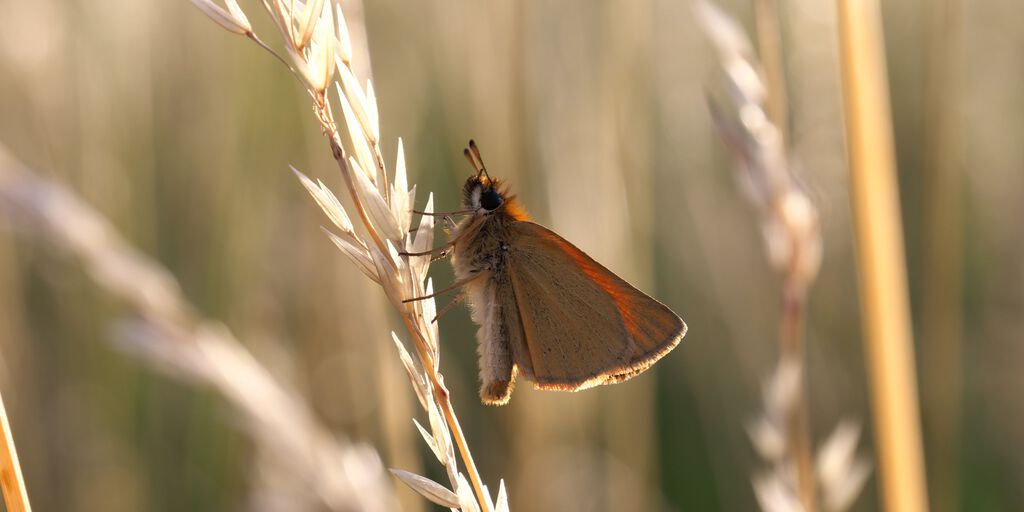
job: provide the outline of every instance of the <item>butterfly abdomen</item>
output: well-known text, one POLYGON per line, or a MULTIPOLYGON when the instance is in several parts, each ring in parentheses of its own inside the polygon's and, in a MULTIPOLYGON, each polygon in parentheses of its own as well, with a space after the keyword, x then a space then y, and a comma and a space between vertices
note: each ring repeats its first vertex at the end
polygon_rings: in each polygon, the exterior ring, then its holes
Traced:
POLYGON ((511 232, 508 228, 508 222, 516 222, 511 218, 494 214, 483 216, 474 216, 463 221, 452 235, 458 239, 451 259, 457 280, 468 280, 463 289, 470 308, 472 320, 480 326, 477 332, 479 363, 481 384, 480 395, 485 403, 499 405, 507 402, 514 384, 513 359, 502 319, 502 301, 496 295, 500 289, 508 289, 506 271, 508 264, 511 232))

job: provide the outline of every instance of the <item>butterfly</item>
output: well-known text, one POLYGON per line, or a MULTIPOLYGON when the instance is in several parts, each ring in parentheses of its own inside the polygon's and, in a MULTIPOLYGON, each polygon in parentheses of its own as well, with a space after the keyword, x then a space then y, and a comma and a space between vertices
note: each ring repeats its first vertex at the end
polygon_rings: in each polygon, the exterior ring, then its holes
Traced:
POLYGON ((629 284, 553 231, 531 221, 519 203, 499 181, 489 176, 474 140, 463 152, 476 172, 467 179, 463 188, 463 203, 465 218, 452 227, 448 244, 440 249, 450 255, 456 278, 454 284, 430 297, 456 289, 463 290, 453 303, 467 298, 473 321, 480 326, 477 333, 482 402, 500 406, 508 402, 518 377, 524 378, 544 390, 578 391, 600 385, 622 382, 640 374, 678 345, 688 327, 674 311, 629 284))

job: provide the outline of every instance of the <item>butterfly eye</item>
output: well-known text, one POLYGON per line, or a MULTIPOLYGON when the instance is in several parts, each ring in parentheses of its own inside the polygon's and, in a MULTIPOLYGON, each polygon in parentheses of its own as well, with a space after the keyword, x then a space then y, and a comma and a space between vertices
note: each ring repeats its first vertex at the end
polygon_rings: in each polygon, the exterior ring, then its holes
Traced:
POLYGON ((492 211, 500 206, 502 202, 501 196, 493 188, 482 191, 480 198, 480 203, 481 207, 488 211, 492 211))

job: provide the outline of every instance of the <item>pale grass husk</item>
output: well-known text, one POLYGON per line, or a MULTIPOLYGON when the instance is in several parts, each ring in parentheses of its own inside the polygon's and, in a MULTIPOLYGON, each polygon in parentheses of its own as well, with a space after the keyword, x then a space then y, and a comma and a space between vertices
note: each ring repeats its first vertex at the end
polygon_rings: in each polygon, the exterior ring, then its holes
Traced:
POLYGON ((11 217, 24 231, 50 243, 79 261, 99 286, 131 307, 134 315, 117 323, 117 346, 166 373, 208 387, 223 397, 241 418, 240 425, 251 435, 259 456, 254 476, 272 474, 279 477, 263 483, 260 490, 263 496, 288 495, 292 511, 311 509, 389 511, 398 506, 374 449, 351 444, 323 427, 297 391, 275 378, 220 322, 202 317, 184 297, 176 280, 167 270, 129 244, 103 216, 59 184, 39 177, 23 166, 8 159, 0 147, 0 212, 11 217))
MULTIPOLYGON (((319 181, 315 182, 295 171, 302 183, 340 232, 328 233, 332 241, 365 274, 380 285, 407 328, 416 357, 415 363, 396 334, 391 333, 416 394, 430 419, 429 447, 447 471, 451 496, 455 496, 462 510, 482 510, 507 509, 506 494, 501 491, 496 505, 481 480, 440 373, 439 333, 433 319, 437 309, 433 299, 404 302, 431 293, 432 287, 427 277, 431 256, 402 256, 402 252, 416 253, 433 249, 433 217, 424 215, 414 237, 410 232, 416 187, 409 188, 403 148, 399 140, 393 186, 389 182, 389 175, 379 143, 380 129, 376 95, 368 79, 364 88, 357 78, 348 26, 340 6, 320 0, 304 3, 279 0, 262 0, 262 5, 275 23, 288 54, 287 66, 303 84, 312 101, 313 108, 343 178, 362 228, 354 228, 340 201, 319 181), (464 463, 469 481, 457 468, 455 450, 464 463), (338 103, 346 133, 344 138, 335 115, 338 103), (333 99, 328 93, 332 80, 337 94, 333 99)), ((401 478, 406 483, 432 501, 451 498, 425 479, 401 478)), ((231 32, 240 33, 233 25, 243 26, 240 18, 226 24, 218 18, 226 11, 207 7, 202 11, 231 32)), ((250 31, 241 32, 279 59, 285 61, 250 31)), ((432 212, 432 197, 428 197, 425 211, 432 212)), ((210 5, 211 0, 196 0, 210 5)))
POLYGON ((794 172, 785 137, 787 112, 776 4, 763 0, 757 6, 760 48, 768 69, 762 69, 742 28, 727 15, 708 1, 697 2, 697 16, 718 53, 726 101, 708 97, 712 118, 738 164, 740 186, 758 212, 769 259, 782 280, 782 312, 778 338, 780 357, 776 370, 763 386, 763 412, 746 426, 756 451, 772 468, 753 477, 756 498, 763 510, 812 512, 821 508, 831 511, 845 511, 859 494, 868 473, 868 463, 854 455, 859 433, 855 423, 843 422, 814 455, 810 431, 810 400, 807 392, 804 329, 808 290, 816 278, 820 265, 822 248, 818 211, 794 172))

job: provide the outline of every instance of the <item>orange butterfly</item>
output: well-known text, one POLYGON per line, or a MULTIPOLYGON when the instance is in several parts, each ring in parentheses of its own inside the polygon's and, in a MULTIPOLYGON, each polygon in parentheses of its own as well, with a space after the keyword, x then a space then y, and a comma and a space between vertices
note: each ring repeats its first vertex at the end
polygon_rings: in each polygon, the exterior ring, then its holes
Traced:
POLYGON ((482 400, 486 404, 502 405, 508 402, 518 374, 544 390, 576 391, 599 385, 621 382, 641 373, 674 348, 688 330, 685 323, 667 307, 630 285, 551 230, 532 222, 516 200, 488 175, 475 142, 471 141, 464 153, 477 172, 467 179, 463 191, 463 212, 469 215, 454 227, 449 243, 456 280, 452 286, 431 296, 462 287, 460 298, 469 298, 473 319, 480 327, 477 332, 482 400))

